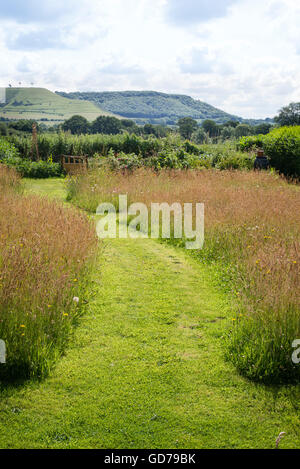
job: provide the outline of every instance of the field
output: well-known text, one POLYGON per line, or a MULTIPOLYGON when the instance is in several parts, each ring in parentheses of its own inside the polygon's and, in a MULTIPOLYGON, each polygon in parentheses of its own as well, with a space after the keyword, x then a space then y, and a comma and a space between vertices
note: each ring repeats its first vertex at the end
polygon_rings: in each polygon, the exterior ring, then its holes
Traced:
POLYGON ((78 100, 72 100, 62 97, 43 88, 6 88, 6 105, 0 105, 0 116, 9 119, 32 119, 39 122, 46 120, 48 124, 54 125, 62 122, 77 114, 81 115, 90 121, 94 120, 101 115, 112 115, 111 113, 104 111, 94 104, 86 101, 78 100))
MULTIPOLYGON (((257 172, 251 170, 253 155, 241 152, 231 145, 194 145, 176 138, 147 140, 130 135, 74 137, 61 135, 46 136, 43 149, 51 167, 51 152, 60 145, 76 145, 93 153, 97 145, 102 145, 101 156, 93 155, 89 171, 65 178, 22 179, 15 170, 0 164, 0 312, 0 337, 7 345, 7 363, 0 365, 0 448, 273 448, 280 432, 286 432, 280 448, 300 448, 300 367, 292 361, 293 342, 300 337, 299 298, 300 208, 299 185, 280 176, 275 171, 257 172), (184 249, 186 237, 163 239, 96 239, 97 208, 100 202, 112 202, 118 210, 119 194, 128 194, 128 204, 139 202, 150 208, 151 203, 205 203, 205 241, 203 250, 188 251, 184 249), (154 170, 144 162, 158 156, 159 163, 154 170), (202 162, 191 170, 182 163, 192 161, 202 162), (225 169, 237 161, 239 170, 225 169), (162 167, 163 161, 171 162, 175 167, 162 167)), ((0 149, 5 161, 20 160, 15 148, 3 140, 0 149)), ((18 150, 27 149, 25 139, 20 138, 18 150)))
MULTIPOLYGON (((232 364, 224 359, 224 334, 232 317, 232 306, 227 294, 213 286, 211 275, 205 265, 187 255, 183 249, 151 240, 106 240, 104 244, 100 263, 93 269, 92 292, 85 315, 80 320, 71 343, 49 378, 41 382, 32 381, 20 386, 1 385, 0 447, 5 448, 236 448, 274 448, 276 436, 284 430, 287 436, 281 441, 280 448, 299 448, 300 440, 299 401, 298 388, 294 386, 267 386, 249 381, 240 375, 232 364)), ((62 181, 39 181, 26 181, 26 191, 57 196, 62 193, 62 181)))
MULTIPOLYGON (((235 299, 232 317, 234 324, 230 338, 229 353, 232 360, 245 375, 253 379, 270 382, 300 381, 300 368, 291 363, 291 344, 300 334, 299 308, 300 302, 298 285, 299 277, 300 202, 298 186, 286 182, 277 176, 267 173, 256 173, 252 171, 226 171, 220 172, 213 170, 189 171, 162 171, 158 173, 148 169, 143 169, 130 173, 112 172, 101 168, 69 182, 69 198, 80 207, 95 213, 99 202, 111 202, 118 208, 118 194, 128 194, 128 204, 142 202, 149 208, 152 203, 166 202, 170 205, 180 202, 181 206, 188 201, 195 204, 201 200, 205 205, 205 222, 206 236, 204 249, 196 252, 197 257, 219 272, 219 281, 226 285, 235 299)), ((182 239, 172 239, 173 243, 182 245, 182 239)))

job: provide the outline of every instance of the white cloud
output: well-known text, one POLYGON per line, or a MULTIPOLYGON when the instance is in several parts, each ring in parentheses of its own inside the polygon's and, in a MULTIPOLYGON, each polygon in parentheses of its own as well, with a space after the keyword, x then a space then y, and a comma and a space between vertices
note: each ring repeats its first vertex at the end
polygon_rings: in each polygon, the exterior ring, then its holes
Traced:
POLYGON ((298 0, 238 0, 232 1, 176 0, 68 0, 62 3, 55 0, 31 1, 25 2, 17 1, 5 2, 2 8, 0 22, 0 86, 19 82, 47 87, 53 90, 91 90, 100 91, 145 89, 186 94, 207 102, 227 111, 245 117, 265 117, 274 115, 283 105, 300 100, 300 30, 300 5, 298 0))
POLYGON ((1 2, 1 18, 5 18, 14 20, 20 23, 41 22, 57 21, 59 18, 70 14, 74 8, 79 6, 81 3, 76 0, 65 0, 62 2, 58 0, 43 0, 45 1, 37 0, 11 0, 7 1, 1 2))
POLYGON ((229 7, 238 0, 167 0, 165 12, 167 21, 178 26, 183 26, 205 22, 213 18, 222 17, 226 15, 229 7))
POLYGON ((198 74, 209 73, 213 71, 213 60, 209 56, 208 50, 192 49, 190 52, 190 56, 186 62, 185 58, 181 64, 180 62, 180 68, 183 73, 198 74))

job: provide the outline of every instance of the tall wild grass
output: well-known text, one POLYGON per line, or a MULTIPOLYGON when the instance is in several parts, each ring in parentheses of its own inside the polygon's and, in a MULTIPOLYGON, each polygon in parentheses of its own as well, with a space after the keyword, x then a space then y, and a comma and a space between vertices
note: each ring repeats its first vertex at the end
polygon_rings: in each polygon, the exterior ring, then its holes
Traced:
POLYGON ((299 275, 300 253, 300 197, 299 186, 289 184, 277 175, 266 172, 205 170, 199 171, 162 171, 158 173, 143 169, 130 173, 110 172, 104 169, 69 180, 69 198, 80 207, 94 212, 101 201, 117 203, 118 194, 128 194, 129 202, 143 202, 150 206, 151 202, 205 203, 205 242, 204 249, 195 253, 200 260, 210 266, 217 275, 219 286, 230 292, 233 302, 231 323, 227 339, 227 355, 242 373, 253 380, 276 383, 300 381, 300 366, 292 363, 293 341, 300 338, 300 314, 299 275))
POLYGON ((74 208, 65 208, 62 204, 33 196, 23 196, 18 192, 19 178, 13 170, 0 165, 0 339, 5 341, 7 353, 6 364, 0 365, 0 379, 38 377, 44 376, 48 373, 56 358, 64 351, 70 334, 71 326, 81 309, 81 304, 87 279, 87 267, 91 261, 96 245, 94 230, 85 216, 74 208), (79 302, 73 301, 74 297, 79 297, 79 302))

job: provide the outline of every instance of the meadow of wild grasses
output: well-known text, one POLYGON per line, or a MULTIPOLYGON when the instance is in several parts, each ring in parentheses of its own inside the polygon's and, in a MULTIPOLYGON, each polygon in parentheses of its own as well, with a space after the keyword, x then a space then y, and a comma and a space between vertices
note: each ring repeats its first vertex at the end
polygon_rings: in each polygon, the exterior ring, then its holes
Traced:
MULTIPOLYGON (((132 172, 117 172, 103 168, 69 179, 68 198, 78 206, 94 213, 100 201, 117 203, 119 194, 127 194, 129 203, 142 202, 150 206, 151 202, 184 203, 189 202, 205 204, 205 249, 193 253, 214 273, 214 277, 219 286, 232 294, 232 323, 225 335, 227 357, 234 363, 240 372, 251 379, 267 383, 299 382, 300 368, 291 361, 293 341, 300 337, 300 306, 299 283, 300 245, 300 198, 299 187, 274 174, 267 172, 202 170, 198 171, 167 171, 155 172, 149 169, 142 169, 132 172)), ((173 239, 172 242, 179 244, 184 242, 173 239)))
POLYGON ((1 312, 0 323, 0 338, 6 342, 7 358, 6 363, 0 366, 0 376, 4 379, 17 379, 46 376, 55 360, 64 350, 70 334, 71 326, 81 310, 88 266, 92 260, 97 242, 93 229, 86 216, 73 208, 66 208, 60 203, 32 195, 23 195, 20 179, 14 170, 0 165, 0 308, 1 312))

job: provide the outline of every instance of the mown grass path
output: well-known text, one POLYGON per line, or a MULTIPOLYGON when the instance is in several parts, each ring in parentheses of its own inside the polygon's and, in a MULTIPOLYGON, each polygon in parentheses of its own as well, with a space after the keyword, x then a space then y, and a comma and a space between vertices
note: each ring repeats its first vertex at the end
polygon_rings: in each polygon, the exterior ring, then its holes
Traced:
MULTIPOLYGON (((296 448, 300 446, 299 431, 299 413, 290 400, 282 394, 276 396, 272 390, 251 383, 239 376, 233 367, 224 361, 222 343, 224 328, 232 314, 224 299, 210 284, 205 268, 186 256, 185 252, 151 240, 111 240, 105 242, 101 255, 102 261, 94 273, 93 296, 86 315, 82 318, 66 355, 59 362, 49 378, 40 383, 30 383, 18 388, 2 389, 0 396, 0 448, 252 448, 274 447, 276 436, 282 431, 288 432, 281 444, 282 448, 296 448)), ((61 181, 34 183, 32 187, 38 192, 62 190, 61 181)))

